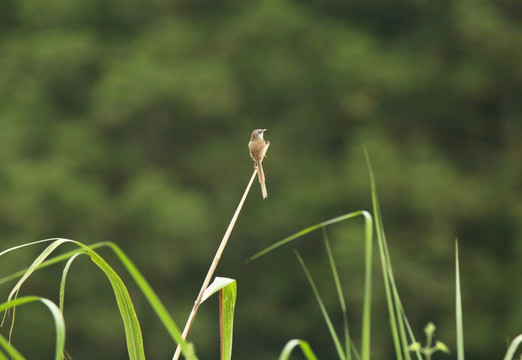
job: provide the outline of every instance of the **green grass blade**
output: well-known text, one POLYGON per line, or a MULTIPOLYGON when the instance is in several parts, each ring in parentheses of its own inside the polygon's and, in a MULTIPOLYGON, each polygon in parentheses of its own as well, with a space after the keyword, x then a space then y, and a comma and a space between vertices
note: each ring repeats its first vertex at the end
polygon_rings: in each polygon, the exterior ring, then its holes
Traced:
POLYGON ((386 241, 384 233, 382 221, 374 176, 369 156, 365 148, 365 154, 370 178, 372 203, 374 214, 375 224, 380 257, 388 309, 389 311, 389 317, 396 358, 398 360, 403 360, 403 351, 408 351, 401 345, 401 341, 399 337, 399 325, 400 319, 397 318, 391 280, 393 276, 390 272, 391 265, 389 263, 389 258, 385 255, 387 254, 386 241))
POLYGON ((517 349, 522 342, 522 334, 520 334, 512 341, 504 358, 504 360, 512 360, 514 357, 517 349))
POLYGON ((59 309, 53 302, 49 300, 44 298, 40 298, 40 301, 44 303, 48 307, 52 314, 55 322, 56 330, 56 349, 55 356, 56 360, 61 359, 64 351, 65 343, 65 324, 63 316, 59 309))
POLYGON ((357 211, 351 213, 334 218, 306 228, 278 242, 262 250, 251 257, 246 261, 252 261, 260 257, 293 240, 297 239, 302 236, 320 228, 339 222, 362 215, 364 211, 357 211))
POLYGON ((59 304, 59 308, 63 315, 64 304, 65 290, 65 285, 68 272, 72 263, 76 258, 77 257, 82 254, 86 254, 83 252, 79 253, 77 253, 72 256, 71 257, 67 262, 62 273, 62 276, 60 284, 59 304))
POLYGON ((220 277, 216 277, 213 282, 205 291, 202 299, 202 303, 215 293, 219 291, 220 299, 220 304, 219 308, 220 316, 221 357, 222 360, 230 360, 232 352, 233 328, 233 323, 235 306, 237 294, 237 282, 233 279, 220 277))
MULTIPOLYGON (((52 241, 52 243, 45 249, 42 252, 33 262, 25 272, 20 279, 13 288, 10 293, 7 300, 8 302, 16 297, 21 287, 26 280, 30 277, 32 273, 37 270, 39 266, 56 248, 68 240, 60 239, 47 239, 43 240, 18 246, 8 249, 0 253, 0 257, 1 256, 11 251, 19 249, 29 245, 33 245, 39 243, 52 241)), ((7 316, 8 312, 6 311, 0 324, 2 326, 7 316)), ((12 324, 11 327, 12 328, 14 324, 12 324)))
MULTIPOLYGON (((401 303, 399 303, 400 305, 401 312, 401 316, 408 332, 409 338, 409 343, 412 344, 416 342, 416 340, 414 334, 412 330, 401 303)), ((417 357, 417 360, 422 360, 422 356, 420 350, 421 349, 415 349, 415 353, 417 357)))
POLYGON ((220 314, 220 326, 221 348, 221 360, 230 360, 232 352, 233 328, 233 323, 235 306, 237 294, 237 282, 233 279, 220 277, 216 277, 213 282, 205 291, 202 298, 202 303, 215 293, 219 291, 220 299, 220 304, 219 308, 220 314))
POLYGON ((363 360, 370 360, 371 325, 371 305, 372 283, 372 263, 373 255, 372 257, 373 235, 373 221, 371 216, 367 211, 360 212, 365 219, 365 290, 363 312, 362 337, 362 351, 361 355, 363 360))
POLYGON ((1 334, 0 336, 0 348, 4 349, 4 351, 11 357, 8 359, 0 350, 0 360, 9 360, 9 359, 14 360, 25 360, 25 358, 10 344, 9 343, 1 334))
POLYGON ((192 347, 186 341, 182 339, 180 330, 179 329, 165 307, 149 284, 133 263, 117 245, 111 242, 108 242, 104 244, 109 246, 120 260, 138 286, 164 325, 174 341, 179 344, 186 359, 193 360, 197 358, 192 347))
MULTIPOLYGON (((237 284, 235 280, 234 280, 220 290, 220 324, 221 328, 220 332, 221 336, 221 360, 230 360, 232 356, 233 330, 234 314, 237 295, 237 284)), ((217 280, 221 278, 216 278, 217 280)))
MULTIPOLYGON (((46 260, 40 264, 37 268, 39 270, 46 267, 65 261, 75 254, 85 252, 81 249, 77 249, 62 254, 46 260)), ((15 273, 8 275, 4 277, 0 278, 0 285, 21 277, 25 274, 28 268, 26 268, 15 273)), ((56 239, 46 239, 26 244, 12 248, 6 250, 5 253, 14 250, 27 246, 32 245, 38 244, 44 242, 54 241, 56 239)), ((94 250, 100 247, 108 245, 106 242, 101 242, 89 245, 90 249, 94 250)), ((0 253, 0 257, 1 256, 4 252, 0 253)))
POLYGON ((221 277, 216 277, 212 283, 208 286, 203 295, 202 299, 202 303, 210 297, 215 293, 221 290, 232 283, 233 283, 237 282, 233 279, 221 277))
POLYGON ((354 343, 353 344, 353 340, 351 343, 351 348, 353 352, 353 354, 356 360, 361 360, 361 358, 354 343))
POLYGON ((391 260, 388 249, 385 235, 383 230, 382 239, 383 237, 383 245, 384 253, 386 261, 386 271, 390 285, 392 293, 393 299, 393 308, 395 312, 395 319, 397 319, 397 325, 400 336, 399 337, 401 345, 400 349, 403 351, 403 355, 407 360, 411 359, 409 348, 408 339, 405 327, 408 322, 407 318, 402 305, 395 282, 391 260))
POLYGON ((221 327, 222 327, 221 334, 222 332, 221 341, 221 360, 230 360, 232 357, 233 329, 234 315, 237 292, 237 284, 235 281, 220 291, 221 327))
POLYGON ((279 357, 279 360, 288 360, 292 352, 295 348, 299 346, 303 354, 307 360, 317 360, 317 358, 310 346, 308 342, 298 339, 293 339, 288 342, 283 349, 279 357))
MULTIPOLYGON (((59 246, 69 240, 61 239, 56 239, 52 240, 45 240, 48 241, 53 241, 47 248, 43 250, 41 254, 36 258, 24 274, 13 288, 10 293, 8 297, 8 302, 12 299, 19 290, 22 285, 33 272, 36 271, 39 265, 59 246)), ((0 252, 0 256, 14 249, 19 249, 25 246, 16 246, 18 247, 11 248, 1 253, 0 252)), ((43 241, 31 243, 34 244, 38 243, 43 241)))
POLYGON ((457 342, 457 360, 464 360, 464 348, 463 325, 462 303, 461 298, 460 275, 459 264, 459 260, 458 241, 456 240, 455 244, 456 264, 456 268, 455 272, 456 278, 456 320, 457 342))
MULTIPOLYGON (((27 303, 36 302, 42 302, 50 311, 53 317, 55 323, 56 335, 55 356, 55 360, 61 360, 64 349, 65 341, 65 325, 64 320, 59 308, 51 301, 47 299, 39 297, 33 296, 27 296, 16 299, 8 301, 4 303, 0 304, 0 312, 23 305, 27 303)), ((6 348, 6 351, 10 354, 15 354, 21 356, 17 358, 24 358, 17 352, 12 352, 6 348)), ((2 338, 2 344, 6 340, 2 338)))
POLYGON ((120 277, 110 266, 107 262, 96 253, 89 249, 87 251, 93 262, 105 273, 111 284, 124 325, 125 332, 129 357, 132 360, 145 359, 142 334, 138 319, 131 299, 127 289, 120 277))
POLYGON ((333 341, 335 345, 339 358, 343 360, 346 360, 346 357, 344 353, 343 348, 335 330, 332 323, 325 306, 315 284, 311 275, 302 258, 296 250, 295 253, 302 268, 311 286, 324 318, 331 335, 333 341))
POLYGON ((342 289, 335 261, 330 245, 326 231, 324 227, 322 229, 326 248, 329 261, 336 288, 343 317, 343 326, 345 338, 345 352, 347 360, 351 360, 351 349, 350 351, 351 341, 349 333, 348 319, 345 298, 342 289))
POLYGON ((0 257, 10 252, 18 250, 22 248, 46 242, 55 241, 58 239, 56 238, 52 238, 48 239, 45 239, 27 243, 9 248, 1 252, 0 253, 0 257))

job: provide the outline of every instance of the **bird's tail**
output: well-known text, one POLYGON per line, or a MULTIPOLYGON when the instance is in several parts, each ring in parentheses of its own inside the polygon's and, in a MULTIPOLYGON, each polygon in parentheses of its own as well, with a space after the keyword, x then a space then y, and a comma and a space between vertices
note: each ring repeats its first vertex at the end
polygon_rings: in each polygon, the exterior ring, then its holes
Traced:
POLYGON ((263 169, 261 162, 258 162, 258 166, 257 166, 259 182, 260 182, 263 199, 266 199, 268 195, 266 186, 265 181, 265 177, 263 169))

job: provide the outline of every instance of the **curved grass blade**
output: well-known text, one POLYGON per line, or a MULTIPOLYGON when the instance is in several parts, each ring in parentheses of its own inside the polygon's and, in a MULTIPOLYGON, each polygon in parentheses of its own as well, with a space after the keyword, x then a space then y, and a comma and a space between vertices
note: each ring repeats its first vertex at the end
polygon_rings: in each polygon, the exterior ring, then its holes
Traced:
POLYGON ((522 334, 520 334, 512 341, 504 358, 504 360, 512 360, 514 357, 516 351, 519 346, 522 342, 522 334))
POLYGON ((313 231, 326 226, 352 218, 363 215, 364 211, 357 211, 351 213, 334 218, 306 228, 278 242, 260 251, 246 260, 249 262, 252 261, 266 254, 287 243, 313 231))
POLYGON ((92 260, 98 267, 104 271, 111 284, 124 325, 128 351, 130 359, 145 359, 142 334, 138 319, 131 299, 127 289, 121 279, 105 260, 92 250, 87 250, 88 253, 92 260))
MULTIPOLYGON (((15 298, 19 291, 21 286, 46 258, 59 246, 63 243, 69 241, 64 239, 48 239, 39 241, 14 247, 6 250, 0 253, 0 257, 8 252, 19 249, 29 245, 32 245, 44 242, 53 241, 47 248, 43 250, 41 254, 36 258, 13 288, 10 293, 7 300, 8 302, 14 298, 15 298)), ((6 318, 8 312, 6 311, 0 324, 2 327, 6 318)))
MULTIPOLYGON (((40 264, 37 268, 39 270, 52 265, 65 261, 75 254, 85 252, 81 249, 77 249, 62 254, 46 260, 40 264)), ((21 277, 25 274, 28 269, 27 268, 1 278, 0 279, 0 285, 21 277)), ((8 249, 1 253, 0 252, 0 256, 7 252, 15 250, 26 246, 38 244, 44 242, 54 241, 56 239, 46 239, 44 240, 36 241, 19 246, 8 249)), ((100 242, 88 246, 93 250, 108 244, 105 242, 100 242)))
POLYGON ((310 346, 308 342, 298 339, 293 339, 288 342, 283 349, 279 357, 279 360, 288 360, 292 352, 295 348, 299 346, 303 354, 307 360, 317 360, 317 358, 310 346))
POLYGON ((236 283, 236 280, 228 278, 222 277, 216 277, 214 280, 208 287, 205 291, 202 298, 202 303, 215 293, 219 291, 233 283, 236 283))
POLYGON ((83 252, 79 253, 77 253, 72 256, 71 257, 67 262, 65 266, 62 274, 62 278, 60 284, 59 305, 60 312, 63 314, 64 305, 65 289, 65 285, 68 272, 72 263, 76 258, 77 257, 82 254, 86 254, 83 252))
MULTIPOLYGON (((27 303, 36 302, 42 302, 50 311, 53 317, 55 323, 56 335, 55 356, 55 360, 60 360, 64 351, 65 339, 65 325, 64 320, 59 308, 51 301, 45 298, 34 296, 27 296, 8 301, 4 303, 0 304, 0 311, 4 311, 27 303)), ((12 356, 15 355, 14 359, 24 359, 21 355, 9 345, 11 349, 5 348, 8 353, 12 356)), ((1 345, 4 345, 5 339, 2 337, 1 345)))
POLYGON ((45 239, 27 243, 9 248, 0 252, 0 257, 10 252, 21 249, 22 248, 38 244, 46 242, 55 241, 58 239, 56 238, 48 238, 50 239, 45 239))
POLYGON ((8 301, 10 301, 16 293, 17 293, 21 286, 27 279, 38 267, 55 249, 63 243, 69 241, 64 239, 48 239, 26 244, 8 249, 0 253, 0 257, 10 251, 16 250, 26 246, 31 245, 37 244, 46 241, 54 241, 47 248, 43 250, 39 256, 38 256, 24 273, 21 278, 13 288, 8 297, 8 301))
POLYGON ((181 346, 182 352, 186 359, 194 360, 197 359, 193 347, 181 337, 181 333, 179 329, 161 301, 147 281, 134 264, 120 248, 115 244, 111 242, 107 242, 106 245, 111 248, 127 270, 142 292, 175 342, 181 346))

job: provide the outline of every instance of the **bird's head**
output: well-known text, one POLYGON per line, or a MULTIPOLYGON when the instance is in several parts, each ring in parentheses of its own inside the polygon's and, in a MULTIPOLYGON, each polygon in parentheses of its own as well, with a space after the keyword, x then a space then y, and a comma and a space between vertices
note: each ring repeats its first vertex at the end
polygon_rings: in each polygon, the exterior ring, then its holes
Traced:
POLYGON ((251 140, 263 139, 264 132, 268 130, 266 129, 257 129, 252 132, 251 140))

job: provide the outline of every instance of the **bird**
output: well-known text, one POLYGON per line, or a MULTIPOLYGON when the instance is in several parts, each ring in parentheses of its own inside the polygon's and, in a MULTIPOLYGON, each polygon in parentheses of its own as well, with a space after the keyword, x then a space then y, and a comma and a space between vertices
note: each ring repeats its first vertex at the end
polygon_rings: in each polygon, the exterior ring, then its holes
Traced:
POLYGON ((265 142, 264 137, 264 132, 268 129, 257 129, 252 132, 251 138, 248 145, 251 157, 254 161, 254 167, 258 172, 258 176, 261 188, 263 199, 266 199, 268 195, 265 182, 265 177, 262 165, 262 162, 266 154, 270 142, 265 142))

